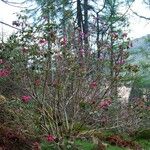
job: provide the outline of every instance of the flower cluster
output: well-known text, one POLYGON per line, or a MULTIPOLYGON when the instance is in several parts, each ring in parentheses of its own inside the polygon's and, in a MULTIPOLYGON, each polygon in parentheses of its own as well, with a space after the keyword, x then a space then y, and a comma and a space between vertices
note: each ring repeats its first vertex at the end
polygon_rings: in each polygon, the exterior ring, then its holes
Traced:
POLYGON ((22 101, 26 103, 30 101, 31 100, 31 96, 25 95, 21 97, 22 101))
POLYGON ((0 69, 0 77, 8 77, 10 73, 10 70, 6 69, 0 69))
POLYGON ((4 63, 3 59, 0 59, 0 64, 3 64, 4 63))
POLYGON ((111 99, 105 99, 101 101, 98 106, 99 108, 106 109, 111 105, 112 101, 111 99))
POLYGON ((45 39, 40 39, 39 42, 39 44, 43 45, 47 44, 47 40, 45 39))
POLYGON ((28 48, 26 47, 24 47, 21 49, 23 53, 24 53, 28 52, 28 48))
POLYGON ((67 39, 68 38, 64 37, 60 39, 60 43, 62 46, 66 46, 67 44, 67 39))
POLYGON ((36 86, 40 86, 41 84, 41 80, 40 79, 36 79, 34 82, 35 87, 36 86))
POLYGON ((96 81, 92 81, 89 85, 91 89, 92 87, 93 89, 97 87, 97 85, 96 81))
POLYGON ((80 53, 81 56, 83 56, 85 51, 83 50, 85 49, 80 49, 79 53, 80 53))
POLYGON ((122 65, 125 64, 125 60, 119 60, 115 63, 118 65, 122 65))
POLYGON ((46 140, 49 142, 53 142, 55 139, 55 137, 54 136, 49 134, 49 135, 46 136, 46 140))

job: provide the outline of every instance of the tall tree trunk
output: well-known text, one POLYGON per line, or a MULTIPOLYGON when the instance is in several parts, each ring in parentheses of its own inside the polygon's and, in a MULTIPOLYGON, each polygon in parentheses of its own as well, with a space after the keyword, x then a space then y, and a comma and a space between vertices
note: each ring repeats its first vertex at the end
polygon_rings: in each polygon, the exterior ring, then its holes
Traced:
MULTIPOLYGON (((111 93, 112 99, 114 96, 114 92, 115 94, 114 89, 115 89, 114 86, 114 71, 113 66, 114 68, 114 63, 113 54, 114 56, 113 47, 113 39, 111 36, 111 41, 110 45, 111 43, 110 54, 110 76, 111 82, 110 80, 111 88, 111 93)), ((111 26, 111 34, 113 32, 113 28, 111 26)))
POLYGON ((83 57, 81 53, 80 55, 81 52, 79 52, 83 50, 83 41, 81 33, 83 32, 83 16, 81 6, 81 0, 77 0, 77 22, 79 34, 79 38, 78 36, 79 40, 78 44, 79 50, 78 52, 79 54, 80 63, 82 64, 83 59, 81 58, 83 57))
POLYGON ((62 24, 63 32, 63 36, 66 37, 66 21, 65 10, 65 6, 63 2, 62 12, 63 10, 63 19, 62 24))
POLYGON ((83 24, 83 18, 81 6, 81 1, 79 0, 77 0, 77 22, 78 26, 82 32, 83 24))
POLYGON ((84 0, 84 27, 83 25, 84 39, 85 49, 86 55, 89 47, 88 38, 88 0, 84 0))

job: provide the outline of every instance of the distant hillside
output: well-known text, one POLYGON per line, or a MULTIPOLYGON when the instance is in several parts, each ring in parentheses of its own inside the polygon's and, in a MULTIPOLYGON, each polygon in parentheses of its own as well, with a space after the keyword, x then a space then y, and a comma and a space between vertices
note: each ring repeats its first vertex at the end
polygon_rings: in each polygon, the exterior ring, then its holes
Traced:
POLYGON ((129 56, 129 61, 131 64, 135 64, 139 65, 140 69, 139 75, 138 75, 140 80, 138 81, 140 81, 140 85, 142 85, 150 87, 150 34, 147 35, 140 38, 138 38, 132 41, 132 48, 129 49, 130 57, 129 56))
POLYGON ((129 49, 130 56, 129 60, 135 63, 140 63, 146 60, 150 62, 150 34, 147 35, 140 38, 138 38, 132 41, 132 45, 133 47, 129 49))
POLYGON ((150 40, 149 41, 149 42, 146 40, 150 39, 150 35, 150 34, 147 35, 133 40, 133 47, 136 48, 142 48, 140 47, 145 48, 147 48, 147 46, 150 46, 150 40))

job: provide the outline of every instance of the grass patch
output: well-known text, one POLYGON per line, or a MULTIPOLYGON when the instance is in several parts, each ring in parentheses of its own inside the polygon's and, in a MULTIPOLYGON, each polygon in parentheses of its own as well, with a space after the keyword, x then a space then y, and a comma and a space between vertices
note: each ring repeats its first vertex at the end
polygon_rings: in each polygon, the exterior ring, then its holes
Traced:
POLYGON ((128 149, 118 147, 116 146, 108 145, 107 150, 126 150, 128 149))
POLYGON ((81 149, 82 150, 94 150, 94 147, 96 150, 96 145, 93 144, 93 143, 86 141, 82 141, 78 140, 75 142, 81 149))
POLYGON ((138 141, 137 139, 137 143, 139 143, 142 147, 144 150, 150 150, 150 140, 139 139, 138 141))

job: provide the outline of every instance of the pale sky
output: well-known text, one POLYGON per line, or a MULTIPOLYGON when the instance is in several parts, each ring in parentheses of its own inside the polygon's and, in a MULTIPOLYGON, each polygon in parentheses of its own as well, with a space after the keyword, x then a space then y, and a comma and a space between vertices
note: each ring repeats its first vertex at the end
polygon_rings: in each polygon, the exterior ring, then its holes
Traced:
MULTIPOLYGON (((133 39, 133 37, 136 38, 149 34, 150 34, 150 20, 140 19, 142 18, 137 17, 137 16, 130 13, 128 14, 131 14, 130 19, 129 17, 130 25, 129 27, 131 31, 130 35, 133 39)), ((150 18, 150 5, 149 8, 144 4, 143 5, 143 0, 135 0, 135 1, 132 6, 131 9, 139 14, 139 15, 144 16, 150 18)))
MULTIPOLYGON (((0 1, 0 21, 2 21, 11 25, 12 25, 12 21, 16 20, 16 15, 13 13, 21 11, 20 10, 20 8, 10 6, 0 1)), ((1 34, 2 30, 6 33, 4 34, 8 34, 8 35, 14 31, 15 30, 5 25, 1 24, 0 25, 0 32, 1 34)))
MULTIPOLYGON (((150 34, 150 20, 148 21, 145 20, 138 17, 134 15, 130 15, 130 20, 129 18, 130 24, 129 28, 131 32, 130 32, 129 36, 132 38, 137 38, 143 36, 147 34, 150 34)), ((0 1, 0 21, 1 21, 5 22, 9 24, 12 24, 12 21, 16 20, 15 12, 19 12, 21 9, 19 8, 10 6, 0 1)), ((146 8, 146 6, 142 4, 142 0, 135 0, 135 1, 132 6, 132 9, 140 15, 147 16, 145 17, 150 17, 150 8, 146 8)), ((4 32, 8 34, 9 34, 15 30, 11 28, 4 25, 0 24, 0 33, 1 33, 3 27, 4 32)))

